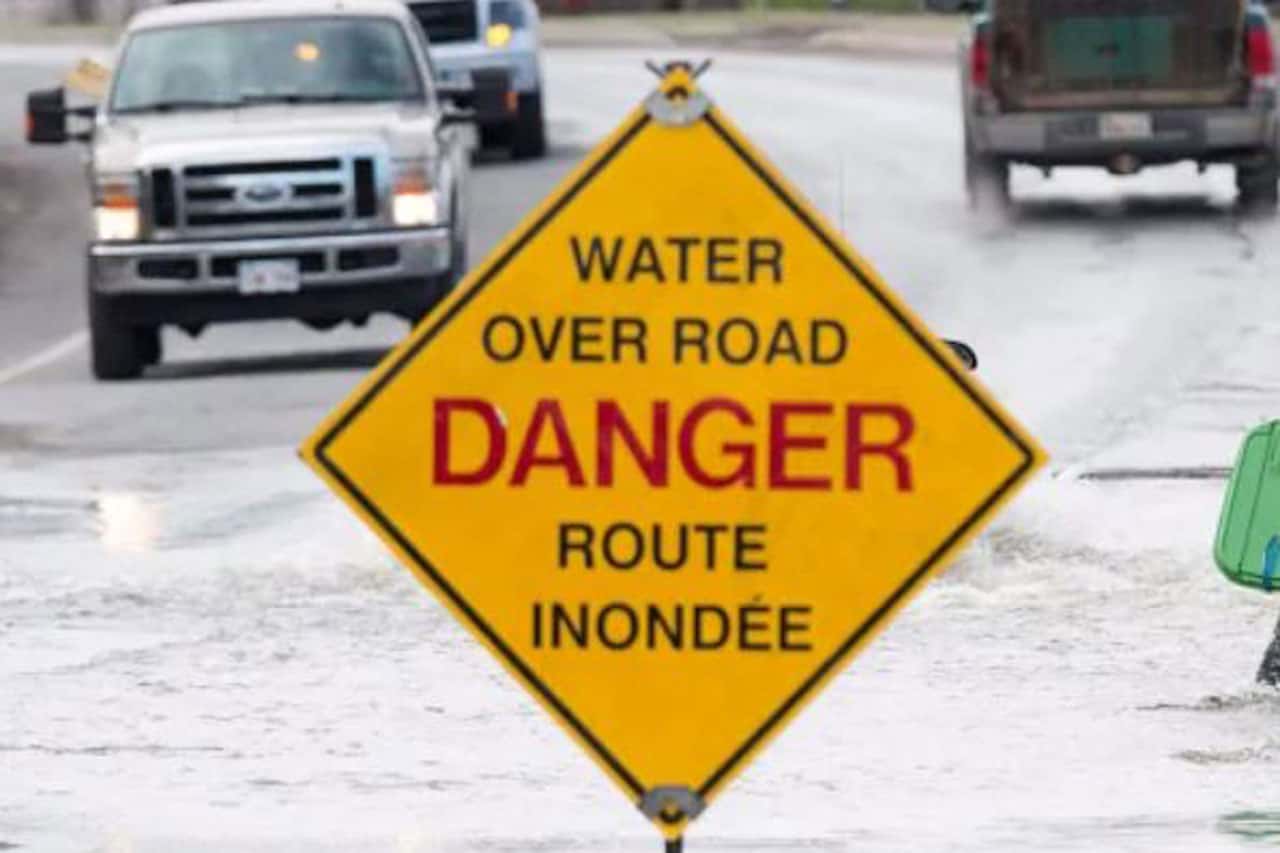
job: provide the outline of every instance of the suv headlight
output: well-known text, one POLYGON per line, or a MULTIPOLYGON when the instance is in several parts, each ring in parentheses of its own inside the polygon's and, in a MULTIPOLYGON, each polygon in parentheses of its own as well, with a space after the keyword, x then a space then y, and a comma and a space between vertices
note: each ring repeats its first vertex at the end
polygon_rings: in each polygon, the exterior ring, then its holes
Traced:
POLYGON ((440 216, 438 194, 431 184, 429 169, 425 163, 397 164, 393 190, 392 211, 394 223, 400 227, 418 227, 438 224, 440 216))
POLYGON ((141 221, 138 197, 138 182, 136 176, 102 176, 95 185, 94 200, 94 224, 96 236, 99 241, 132 241, 138 239, 141 229, 141 221))
POLYGON ((513 30, 509 24, 503 23, 493 23, 487 28, 485 37, 486 43, 489 47, 498 48, 506 46, 511 40, 513 30))
POLYGON ((489 11, 489 24, 485 32, 485 44, 491 48, 505 48, 511 43, 516 32, 525 29, 529 24, 529 14, 536 15, 536 8, 529 9, 533 4, 526 4, 525 0, 491 0, 489 11))

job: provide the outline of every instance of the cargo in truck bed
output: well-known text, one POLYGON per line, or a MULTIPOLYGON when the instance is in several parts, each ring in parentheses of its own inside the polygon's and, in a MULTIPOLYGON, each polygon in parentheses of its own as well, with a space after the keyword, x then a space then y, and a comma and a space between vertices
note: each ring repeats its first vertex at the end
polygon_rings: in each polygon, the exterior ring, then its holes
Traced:
POLYGON ((993 0, 992 10, 995 86, 1007 107, 1028 109, 1094 105, 1231 103, 1245 95, 1239 70, 1245 3, 1220 0, 993 0))

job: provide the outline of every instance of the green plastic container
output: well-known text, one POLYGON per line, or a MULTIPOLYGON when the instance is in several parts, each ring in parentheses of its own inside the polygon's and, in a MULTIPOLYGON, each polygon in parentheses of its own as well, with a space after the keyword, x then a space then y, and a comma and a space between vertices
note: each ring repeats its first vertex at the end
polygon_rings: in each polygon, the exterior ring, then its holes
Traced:
POLYGON ((1046 23, 1046 69, 1050 78, 1060 84, 1071 84, 1104 79, 1112 84, 1165 84, 1173 76, 1174 24, 1172 18, 1160 16, 1111 16, 1102 17, 1073 17, 1046 23))
POLYGON ((1280 588, 1280 420, 1253 429, 1244 440, 1228 485, 1214 546, 1214 558, 1219 568, 1230 580, 1245 586, 1270 591, 1280 588))

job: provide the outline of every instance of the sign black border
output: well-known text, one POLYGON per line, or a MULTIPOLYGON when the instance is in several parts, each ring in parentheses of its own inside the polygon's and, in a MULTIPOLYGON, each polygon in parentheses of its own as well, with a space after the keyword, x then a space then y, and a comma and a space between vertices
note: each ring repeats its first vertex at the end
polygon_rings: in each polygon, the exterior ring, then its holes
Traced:
MULTIPOLYGON (((599 174, 652 120, 644 113, 488 268, 469 290, 436 319, 426 333, 417 338, 316 444, 315 457, 323 467, 361 506, 520 675, 586 743, 639 800, 647 790, 640 780, 621 762, 509 646, 408 539, 328 456, 328 447, 378 395, 437 335, 441 329, 472 301, 543 228, 599 174)), ((781 706, 770 715, 735 752, 697 788, 699 796, 706 798, 836 666, 862 638, 869 634, 936 565, 941 556, 1013 488, 1034 465, 1035 453, 958 374, 957 369, 937 352, 835 242, 748 151, 744 149, 711 110, 701 118, 841 263, 856 281, 882 306, 1024 456, 1021 463, 981 505, 919 565, 897 590, 858 627, 781 706)), ((675 823, 685 817, 663 815, 663 819, 675 823)), ((658 780, 666 785, 678 780, 658 780)))

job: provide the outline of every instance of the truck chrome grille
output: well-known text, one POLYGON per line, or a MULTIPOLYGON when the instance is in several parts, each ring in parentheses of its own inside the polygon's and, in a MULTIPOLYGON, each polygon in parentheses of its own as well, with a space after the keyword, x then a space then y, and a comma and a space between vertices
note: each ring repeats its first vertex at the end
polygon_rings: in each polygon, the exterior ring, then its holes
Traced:
POLYGON ((157 227, 170 228, 176 226, 176 205, 174 181, 172 169, 156 169, 152 174, 152 213, 153 221, 157 227))
POLYGON ((257 174, 285 172, 334 171, 341 168, 341 160, 337 158, 328 159, 247 163, 213 164, 187 167, 183 173, 188 177, 209 177, 213 176, 257 174))
POLYGON ((343 188, 341 183, 333 183, 306 184, 295 187, 295 197, 301 197, 337 196, 342 194, 343 188))
POLYGON ((317 222, 342 219, 344 212, 343 207, 325 207, 302 210, 284 210, 265 212, 251 212, 243 211, 212 213, 188 213, 187 222, 188 226, 194 228, 216 226, 250 225, 257 224, 317 222))
POLYGON ((377 193, 373 161, 369 158, 357 158, 354 163, 355 185, 355 209, 357 217, 365 217, 377 215, 377 193))
POLYGON ((472 0, 430 0, 410 4, 411 11, 426 33, 431 44, 438 44, 454 42, 474 41, 478 38, 477 4, 472 0))
POLYGON ((179 235, 235 236, 272 233, 308 233, 366 221, 373 225, 380 211, 375 157, 369 156, 343 157, 315 159, 284 159, 255 162, 220 162, 191 165, 175 169, 157 168, 151 172, 151 215, 155 230, 179 235))

